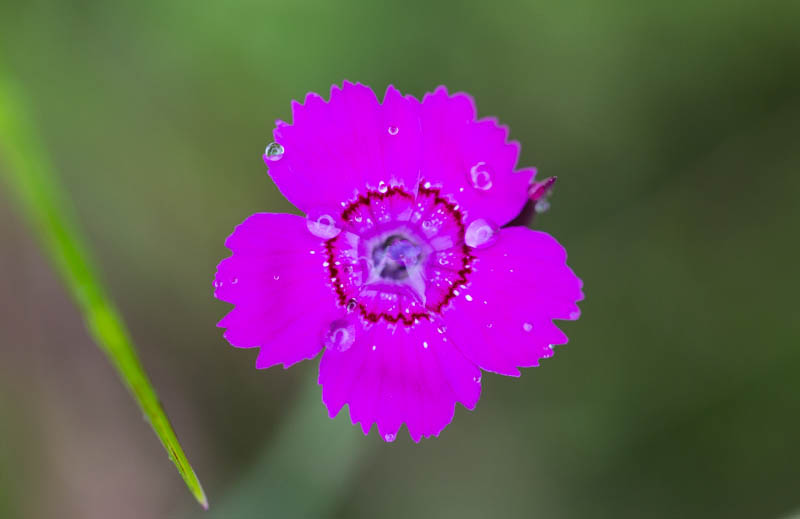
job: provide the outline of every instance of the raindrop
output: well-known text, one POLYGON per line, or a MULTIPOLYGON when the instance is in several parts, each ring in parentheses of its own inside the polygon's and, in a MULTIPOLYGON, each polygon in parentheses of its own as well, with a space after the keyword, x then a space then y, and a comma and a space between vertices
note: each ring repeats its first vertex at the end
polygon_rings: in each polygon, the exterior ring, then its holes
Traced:
POLYGON ((276 281, 280 279, 280 276, 276 274, 277 275, 273 275, 273 279, 276 281))
POLYGON ((391 433, 388 433, 384 435, 384 437, 385 441, 389 442, 393 442, 396 438, 396 435, 391 433))
POLYGON ((473 299, 471 295, 465 295, 465 299, 469 302, 473 301, 473 299))
POLYGON ((580 311, 574 311, 569 314, 569 319, 572 320, 577 320, 580 316, 580 311))
POLYGON ((231 280, 231 284, 238 284, 239 279, 235 277, 231 280))
POLYGON ((351 298, 348 302, 346 306, 347 311, 350 312, 354 311, 358 304, 356 299, 355 298, 351 298))
POLYGON ((386 193, 388 190, 388 186, 384 181, 380 181, 378 185, 378 191, 381 193, 386 193))
POLYGON ((356 331, 355 326, 352 322, 346 319, 337 319, 331 323, 325 334, 324 343, 327 349, 339 352, 343 352, 349 349, 354 344, 356 331))
POLYGON ((533 328, 533 326, 531 323, 527 322, 524 322, 522 326, 524 331, 526 332, 530 332, 533 328))
POLYGON ((399 128, 396 126, 389 126, 387 129, 388 133, 393 136, 397 135, 399 131, 399 128))
POLYGON ((283 156, 285 151, 283 146, 276 142, 272 142, 266 146, 265 151, 263 156, 264 160, 268 161, 273 162, 280 160, 283 156))
POLYGON ((470 223, 465 232, 465 242, 467 246, 474 248, 485 248, 494 244, 497 238, 497 227, 488 221, 483 219, 477 219, 470 223))
POLYGON ((483 191, 489 190, 492 186, 492 176, 489 168, 485 162, 482 161, 475 164, 470 170, 470 180, 473 187, 483 191))
POLYGON ((473 381, 478 384, 482 383, 481 382, 481 376, 479 375, 480 376, 473 377, 473 381))
POLYGON ((422 346, 423 344, 423 348, 427 349, 428 348, 428 344, 427 341, 423 341, 422 346))
POLYGON ((341 231, 341 229, 337 227, 335 220, 331 215, 322 213, 317 215, 313 214, 309 214, 307 217, 307 227, 312 234, 318 237, 326 240, 336 237, 341 231))

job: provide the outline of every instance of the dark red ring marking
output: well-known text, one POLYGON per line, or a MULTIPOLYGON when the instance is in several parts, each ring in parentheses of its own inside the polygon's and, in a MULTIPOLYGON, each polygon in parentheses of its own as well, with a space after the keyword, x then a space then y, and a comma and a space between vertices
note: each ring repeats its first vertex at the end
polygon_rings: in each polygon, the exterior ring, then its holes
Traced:
MULTIPOLYGON (((444 297, 433 306, 426 306, 427 312, 405 313, 401 311, 396 316, 383 313, 368 312, 365 304, 358 302, 357 307, 359 314, 369 322, 376 323, 382 319, 389 323, 401 323, 410 326, 422 319, 432 320, 430 312, 441 314, 442 309, 456 296, 455 291, 467 284, 467 276, 471 270, 471 264, 475 257, 471 254, 471 250, 466 244, 462 244, 461 252, 463 253, 462 268, 457 272, 458 277, 453 283, 444 297)), ((341 217, 343 221, 349 221, 354 211, 361 206, 369 206, 373 200, 382 200, 390 196, 401 196, 413 203, 414 197, 399 187, 393 185, 384 192, 376 191, 370 191, 365 195, 359 195, 357 199, 351 202, 343 209, 341 217)), ((337 295, 338 304, 346 309, 348 305, 349 299, 343 288, 333 279, 340 280, 340 270, 335 264, 335 242, 338 236, 325 241, 325 246, 327 254, 328 271, 332 286, 337 295)), ((434 204, 441 204, 451 213, 459 229, 458 236, 463 243, 465 228, 463 221, 463 215, 458 209, 456 204, 443 197, 438 189, 434 188, 424 187, 424 182, 420 180, 419 193, 434 195, 434 204)))

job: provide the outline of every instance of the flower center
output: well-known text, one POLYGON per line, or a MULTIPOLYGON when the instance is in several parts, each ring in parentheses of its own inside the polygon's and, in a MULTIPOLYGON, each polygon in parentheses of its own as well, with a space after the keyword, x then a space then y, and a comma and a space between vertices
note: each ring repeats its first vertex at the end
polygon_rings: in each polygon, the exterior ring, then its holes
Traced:
POLYGON ((473 257, 464 241, 465 231, 462 215, 455 204, 440 196, 438 190, 421 186, 415 196, 398 187, 369 192, 344 206, 339 224, 343 229, 331 229, 331 216, 323 215, 309 223, 309 229, 326 239, 327 258, 324 264, 329 274, 332 288, 337 294, 340 305, 348 312, 357 312, 365 319, 372 322, 384 321, 409 325, 440 312, 453 296, 454 291, 465 284, 473 257))
POLYGON ((401 235, 393 235, 380 245, 374 248, 372 254, 373 268, 381 278, 388 280, 402 280, 409 278, 409 269, 413 269, 417 267, 420 262, 422 255, 422 249, 411 241, 405 238, 401 235))

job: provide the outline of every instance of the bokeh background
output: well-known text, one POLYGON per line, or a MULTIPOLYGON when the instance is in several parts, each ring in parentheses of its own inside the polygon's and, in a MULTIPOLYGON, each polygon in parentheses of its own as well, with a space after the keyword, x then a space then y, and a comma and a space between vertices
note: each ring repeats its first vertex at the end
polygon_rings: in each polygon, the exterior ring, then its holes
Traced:
POLYGON ((89 337, 78 313, 21 216, 9 187, 0 183, 0 518, 285 517, 343 518, 640 517, 787 518, 800 507, 800 308, 797 298, 800 177, 800 3, 784 1, 375 2, 371 1, 75 2, 5 0, 0 5, 0 58, 25 88, 50 154, 159 393, 211 501, 210 513, 197 507, 141 415, 89 337), (582 319, 563 325, 571 340, 554 357, 516 379, 487 375, 476 412, 459 409, 442 436, 414 445, 404 431, 393 445, 363 434, 343 415, 328 421, 315 380, 316 360, 288 370, 254 370, 255 352, 229 348, 214 325, 228 307, 212 298, 211 279, 233 226, 255 211, 293 211, 268 178, 260 157, 276 118, 290 119, 290 102, 346 78, 383 90, 389 82, 418 97, 440 84, 475 95, 481 116, 497 115, 523 144, 522 163, 559 178, 551 209, 534 223, 566 244, 571 265, 586 283, 582 319))

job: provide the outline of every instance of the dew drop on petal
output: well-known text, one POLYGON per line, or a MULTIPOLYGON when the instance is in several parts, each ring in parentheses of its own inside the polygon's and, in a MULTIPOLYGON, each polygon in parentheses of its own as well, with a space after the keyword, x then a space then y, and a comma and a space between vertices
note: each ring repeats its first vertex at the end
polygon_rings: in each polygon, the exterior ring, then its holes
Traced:
POLYGON ((326 348, 337 352, 343 352, 349 349, 353 344, 355 340, 356 329, 354 324, 350 320, 342 318, 336 320, 331 323, 325 334, 324 341, 326 348))
POLYGON ((358 304, 356 299, 355 298, 351 298, 348 302, 346 306, 347 311, 350 312, 354 311, 356 309, 357 305, 358 304))
POLYGON ((231 280, 231 284, 238 284, 239 279, 235 277, 231 280))
POLYGON ((524 322, 522 326, 524 331, 526 332, 530 332, 533 328, 532 324, 528 322, 524 322))
POLYGON ((388 190, 388 186, 385 181, 380 181, 378 185, 378 191, 381 193, 386 193, 388 190))
POLYGON ((498 228, 489 221, 482 219, 477 219, 469 224, 465 232, 465 242, 467 246, 474 248, 485 248, 491 246, 496 241, 498 228))
POLYGON ((330 239, 338 235, 341 231, 333 217, 329 214, 323 213, 318 214, 310 213, 306 220, 309 231, 314 235, 325 240, 330 239))
POLYGON ((277 275, 273 275, 273 280, 278 281, 280 278, 280 276, 276 274, 277 275))
POLYGON ((384 440, 387 442, 392 442, 396 439, 396 435, 391 433, 388 433, 384 435, 384 440))
POLYGON ((283 156, 285 151, 283 146, 276 142, 272 142, 266 146, 265 151, 263 156, 264 160, 268 161, 273 162, 280 160, 283 156))
POLYGON ((577 320, 580 316, 580 311, 574 311, 569 314, 569 319, 572 320, 577 320))
POLYGON ((393 136, 398 134, 399 130, 400 129, 396 126, 389 126, 387 129, 388 133, 393 136))
POLYGON ((492 179, 491 170, 485 162, 481 161, 470 168, 469 179, 473 187, 479 190, 485 191, 491 189, 492 185, 492 179))

